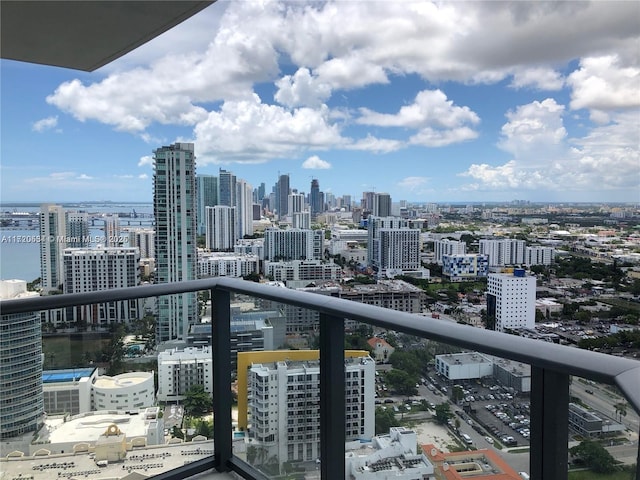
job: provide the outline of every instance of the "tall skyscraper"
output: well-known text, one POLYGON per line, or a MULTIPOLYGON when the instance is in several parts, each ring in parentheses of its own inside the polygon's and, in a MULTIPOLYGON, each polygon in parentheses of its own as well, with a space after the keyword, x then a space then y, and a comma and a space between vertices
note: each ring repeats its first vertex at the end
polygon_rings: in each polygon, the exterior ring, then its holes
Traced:
POLYGON ((60 205, 45 204, 41 206, 40 219, 40 240, 41 280, 43 289, 46 291, 57 290, 63 282, 64 276, 62 252, 66 246, 66 221, 64 209, 60 205))
POLYGON ((120 246, 120 227, 119 218, 117 214, 107 215, 104 218, 104 240, 103 246, 111 247, 120 246))
POLYGON ((372 215, 379 217, 386 217, 391 216, 391 196, 387 193, 376 193, 373 198, 373 204, 372 215))
MULTIPOLYGON (((1 331, 0 352, 1 365, 0 372, 0 439, 3 440, 38 430, 43 421, 44 407, 42 384, 42 343, 41 320, 37 311, 7 315, 0 315, 0 327, 1 331)), ((0 281, 0 300, 15 299, 40 296, 35 292, 27 292, 26 281, 18 280, 0 281)))
POLYGON ((207 207, 218 205, 218 177, 211 175, 197 175, 197 207, 198 235, 204 235, 206 230, 205 229, 206 218, 205 209, 207 207))
POLYGON ((129 243, 129 247, 138 247, 140 254, 140 258, 155 258, 155 230, 147 228, 137 228, 128 231, 129 243))
POLYGON ((88 247, 90 243, 88 220, 88 212, 82 212, 68 211, 66 214, 66 224, 67 246, 71 248, 79 248, 88 247))
POLYGON ((235 243, 238 238, 237 231, 236 208, 227 206, 218 205, 213 207, 206 207, 206 247, 212 251, 233 251, 235 243))
POLYGON ((324 210, 324 199, 319 187, 319 181, 316 179, 312 179, 311 184, 309 197, 309 201, 311 213, 312 218, 316 218, 318 214, 322 213, 324 210))
POLYGON ((368 239, 367 244, 368 264, 373 266, 377 262, 379 261, 380 230, 385 229, 408 229, 409 225, 408 220, 397 217, 380 217, 370 216, 368 220, 368 239))
POLYGON ((276 185, 275 191, 276 211, 278 218, 283 219, 288 213, 288 196, 290 192, 290 182, 289 175, 285 174, 284 175, 280 175, 276 185))
POLYGON ((304 194, 298 193, 293 193, 288 195, 288 212, 291 217, 294 213, 298 213, 303 211, 305 202, 305 198, 304 194))
POLYGON ((361 205, 362 210, 370 213, 373 211, 373 207, 375 192, 371 191, 365 191, 367 192, 363 192, 362 196, 361 205))
POLYGON ((236 205, 237 237, 240 238, 244 238, 244 236, 253 234, 253 211, 252 190, 252 186, 242 179, 237 179, 236 186, 236 205))
MULTIPOLYGON (((156 224, 155 248, 156 256, 156 283, 166 283, 192 280, 196 278, 197 261, 196 246, 196 184, 194 143, 177 143, 154 150, 154 213, 156 224)), ((158 313, 156 335, 158 342, 186 339, 190 324, 198 320, 196 293, 185 293, 160 297, 157 303, 158 313)))
POLYGON ((221 169, 219 170, 218 185, 218 200, 217 204, 231 207, 236 206, 236 177, 232 172, 221 169))

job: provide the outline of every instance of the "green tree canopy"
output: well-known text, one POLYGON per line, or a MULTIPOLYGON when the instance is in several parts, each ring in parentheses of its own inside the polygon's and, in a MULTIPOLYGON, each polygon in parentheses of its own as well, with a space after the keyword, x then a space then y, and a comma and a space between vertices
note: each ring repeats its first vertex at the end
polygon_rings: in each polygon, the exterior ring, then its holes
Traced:
POLYGON ((376 407, 375 412, 375 434, 377 435, 387 433, 389 432, 390 427, 399 426, 399 423, 396 418, 394 412, 390 409, 384 409, 381 407, 376 407))
POLYGON ((578 445, 570 449, 570 453, 581 460, 588 467, 593 471, 597 473, 613 473, 616 469, 616 461, 604 447, 598 443, 591 440, 584 440, 578 445))
POLYGON ((415 386, 417 382, 417 377, 403 370, 393 369, 386 373, 385 379, 392 389, 399 394, 408 396, 415 395, 417 391, 415 386))
POLYGON ((436 405, 435 412, 435 417, 438 423, 442 424, 446 424, 451 416, 450 404, 446 402, 436 405))
POLYGON ((195 385, 186 392, 184 402, 185 414, 194 417, 201 417, 212 410, 212 398, 211 394, 207 393, 202 385, 195 385))

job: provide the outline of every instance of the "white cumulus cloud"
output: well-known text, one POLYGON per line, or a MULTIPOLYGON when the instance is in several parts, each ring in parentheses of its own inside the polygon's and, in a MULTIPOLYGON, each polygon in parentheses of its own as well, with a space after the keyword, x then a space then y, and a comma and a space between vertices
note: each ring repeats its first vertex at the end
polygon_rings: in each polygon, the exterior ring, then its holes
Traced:
POLYGON ((50 116, 37 121, 32 124, 32 130, 38 132, 42 132, 48 130, 54 129, 58 124, 58 116, 50 116))
POLYGON ((204 163, 236 161, 249 162, 261 162, 274 158, 282 158, 310 148, 321 149, 343 144, 347 141, 341 137, 338 127, 329 122, 329 109, 325 106, 317 109, 303 108, 289 110, 279 106, 262 103, 259 97, 255 94, 246 100, 225 102, 218 112, 210 112, 208 118, 196 126, 195 133, 199 151, 199 160, 204 163))
POLYGON ((404 106, 395 114, 378 113, 366 108, 360 108, 361 116, 356 120, 358 124, 386 127, 403 127, 417 130, 417 133, 410 138, 410 144, 437 147, 472 139, 477 137, 477 133, 468 125, 477 125, 480 121, 478 115, 466 106, 460 107, 453 104, 441 90, 424 90, 419 92, 411 105, 404 106))
POLYGON ((319 157, 315 155, 306 159, 302 164, 302 168, 307 169, 330 169, 332 165, 328 162, 319 158, 319 157))
POLYGON ((580 68, 569 75, 567 82, 572 88, 570 107, 574 110, 584 108, 596 111, 606 111, 623 108, 640 107, 640 66, 622 66, 620 58, 616 55, 606 55, 608 56, 583 58, 580 62, 580 68))
POLYGON ((153 157, 149 155, 147 155, 142 157, 141 157, 138 162, 138 166, 140 167, 145 166, 153 166, 153 157))

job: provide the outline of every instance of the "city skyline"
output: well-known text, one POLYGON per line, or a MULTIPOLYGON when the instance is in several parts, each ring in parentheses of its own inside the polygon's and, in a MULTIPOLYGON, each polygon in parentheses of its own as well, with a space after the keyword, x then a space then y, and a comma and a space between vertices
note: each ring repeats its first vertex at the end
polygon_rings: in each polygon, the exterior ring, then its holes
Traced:
POLYGON ((522 200, 556 202, 639 202, 640 69, 637 52, 638 16, 633 2, 516 3, 476 2, 470 4, 414 2, 386 3, 345 2, 305 5, 295 2, 219 2, 153 41, 96 72, 88 73, 2 60, 2 115, 9 120, 2 123, 2 202, 96 200, 149 201, 152 196, 152 149, 177 142, 194 142, 198 173, 215 175, 222 167, 257 188, 264 181, 270 189, 281 175, 290 175, 290 184, 307 193, 312 178, 318 179, 322 192, 359 198, 362 191, 388 192, 395 201, 428 202, 465 202, 522 200), (112 155, 113 144, 124 154, 112 155))

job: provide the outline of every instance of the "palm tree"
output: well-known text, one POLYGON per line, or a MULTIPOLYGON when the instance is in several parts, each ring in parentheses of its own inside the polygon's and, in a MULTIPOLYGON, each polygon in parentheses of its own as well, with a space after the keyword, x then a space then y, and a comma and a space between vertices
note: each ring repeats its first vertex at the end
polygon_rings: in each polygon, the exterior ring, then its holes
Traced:
POLYGON ((626 417, 627 413, 627 404, 625 402, 614 404, 616 415, 619 416, 619 421, 622 422, 622 417, 626 417))

